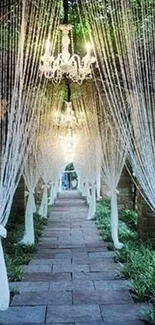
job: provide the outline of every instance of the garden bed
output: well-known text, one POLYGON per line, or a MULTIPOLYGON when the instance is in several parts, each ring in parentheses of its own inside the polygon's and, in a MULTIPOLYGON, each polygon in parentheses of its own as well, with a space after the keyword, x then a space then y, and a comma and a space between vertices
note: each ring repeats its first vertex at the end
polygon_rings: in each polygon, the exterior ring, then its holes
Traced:
MULTIPOLYGON (((115 263, 119 262, 123 265, 121 275, 123 278, 131 280, 131 287, 130 291, 133 298, 135 302, 151 302, 152 305, 143 311, 142 318, 145 320, 146 324, 155 324, 155 253, 153 245, 151 239, 144 242, 141 241, 136 230, 137 226, 137 216, 135 211, 126 210, 121 213, 121 217, 119 223, 119 237, 120 241, 125 245, 121 250, 116 250, 115 263)), ((107 201, 102 201, 97 204, 96 221, 102 237, 104 241, 110 242, 109 249, 114 249, 112 242, 111 236, 110 225, 110 203, 107 201)))

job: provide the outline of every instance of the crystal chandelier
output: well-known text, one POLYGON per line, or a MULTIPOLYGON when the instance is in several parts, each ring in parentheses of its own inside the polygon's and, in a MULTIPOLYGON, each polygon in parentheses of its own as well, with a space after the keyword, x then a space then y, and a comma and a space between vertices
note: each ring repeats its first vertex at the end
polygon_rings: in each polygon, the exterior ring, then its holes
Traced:
MULTIPOLYGON (((81 59, 79 55, 72 53, 71 54, 69 50, 70 46, 70 41, 69 34, 72 30, 72 25, 60 25, 60 29, 62 32, 62 51, 56 58, 52 53, 50 38, 47 39, 45 47, 45 52, 40 61, 40 68, 39 68, 41 75, 44 75, 48 79, 50 79, 59 84, 64 76, 81 85, 85 79, 92 79, 91 65, 96 62, 95 56, 91 56, 91 48, 90 44, 87 44, 87 54, 81 59)), ((71 48, 73 48, 73 44, 71 44, 71 48)))
POLYGON ((53 115, 53 124, 54 126, 58 126, 62 128, 66 128, 73 129, 78 126, 79 127, 83 126, 85 122, 85 114, 81 111, 75 113, 72 106, 72 102, 71 101, 69 102, 65 102, 65 110, 64 112, 60 114, 60 112, 56 111, 55 112, 53 115))

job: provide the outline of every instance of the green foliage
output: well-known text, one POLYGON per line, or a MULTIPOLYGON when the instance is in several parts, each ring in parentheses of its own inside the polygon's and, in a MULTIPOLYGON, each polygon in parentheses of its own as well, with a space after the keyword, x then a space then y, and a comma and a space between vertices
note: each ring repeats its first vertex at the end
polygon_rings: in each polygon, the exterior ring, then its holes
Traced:
MULTIPOLYGON (((23 273, 21 266, 21 265, 28 264, 31 258, 32 258, 32 254, 35 252, 35 248, 32 244, 32 246, 21 245, 17 243, 22 239, 24 232, 24 218, 20 218, 15 215, 11 215, 7 226, 8 234, 7 239, 3 241, 4 253, 7 269, 9 281, 19 281, 22 279, 23 273)), ((41 236, 44 226, 47 225, 47 219, 40 219, 40 218, 36 213, 34 217, 35 240, 37 243, 38 241, 40 236, 41 236)))
POLYGON ((35 238, 35 242, 37 243, 42 234, 42 232, 44 228, 44 226, 46 226, 48 222, 48 219, 43 219, 45 218, 39 219, 41 218, 37 215, 39 214, 35 214, 34 218, 34 222, 35 238))
POLYGON ((110 203, 107 201, 105 201, 97 205, 96 217, 97 225, 100 231, 101 237, 102 235, 103 240, 107 241, 111 241, 110 221, 109 214, 110 216, 110 203))
POLYGON ((6 266, 7 268, 8 277, 9 281, 20 281, 22 279, 23 273, 22 268, 19 266, 18 261, 18 260, 12 258, 8 255, 5 255, 6 266))
POLYGON ((142 319, 147 323, 145 324, 151 325, 155 325, 155 306, 147 306, 149 307, 144 307, 142 311, 142 319))
MULTIPOLYGON (((98 227, 100 230, 101 235, 104 240, 107 241, 111 241, 111 233, 110 214, 111 213, 110 202, 108 201, 101 201, 97 206, 96 218, 98 227)), ((137 236, 138 236, 136 232, 131 230, 124 222, 120 220, 119 223, 119 237, 121 241, 135 239, 136 241, 137 236)))
POLYGON ((135 240, 136 240, 138 236, 137 233, 137 232, 131 230, 124 222, 120 221, 119 224, 119 236, 120 240, 124 242, 124 241, 135 240))
POLYGON ((121 220, 125 222, 131 229, 135 229, 137 224, 137 212, 132 210, 126 209, 127 210, 123 210, 121 216, 121 220))
POLYGON ((147 287, 145 283, 143 278, 137 277, 136 279, 132 280, 131 281, 131 285, 132 295, 135 300, 135 301, 140 302, 141 302, 145 301, 147 294, 147 287))

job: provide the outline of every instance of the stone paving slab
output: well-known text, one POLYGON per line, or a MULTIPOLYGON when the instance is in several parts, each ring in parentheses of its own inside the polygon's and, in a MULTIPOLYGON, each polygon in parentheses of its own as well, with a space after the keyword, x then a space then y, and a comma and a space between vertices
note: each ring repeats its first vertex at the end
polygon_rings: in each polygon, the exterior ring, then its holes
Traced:
POLYGON ((54 259, 34 259, 28 264, 31 265, 48 265, 52 267, 53 265, 54 264, 59 265, 63 264, 61 265, 72 265, 72 260, 71 256, 69 257, 63 256, 62 255, 60 260, 60 256, 58 259, 58 257, 54 259))
POLYGON ((108 271, 104 272, 74 272, 72 275, 73 279, 80 280, 80 279, 83 280, 85 279, 90 280, 111 280, 118 279, 118 273, 115 269, 113 270, 111 272, 111 270, 107 272, 108 271))
POLYGON ((99 322, 95 322, 83 323, 76 323, 75 321, 75 325, 104 325, 105 324, 104 321, 97 321, 99 322))
POLYGON ((77 253, 79 252, 75 253, 72 253, 73 252, 69 253, 62 253, 56 254, 55 259, 63 259, 61 260, 66 259, 73 258, 75 259, 78 258, 76 259, 81 258, 88 258, 88 254, 86 252, 82 253, 77 253))
POLYGON ((46 259, 50 258, 49 259, 55 258, 55 254, 53 253, 51 249, 44 249, 44 250, 39 252, 39 251, 35 254, 35 258, 48 258, 46 259))
POLYGON ((65 319, 65 321, 71 323, 73 322, 90 323, 91 321, 96 322, 97 322, 102 320, 99 306, 90 305, 88 306, 80 305, 82 306, 48 306, 47 309, 47 314, 46 323, 56 323, 61 322, 63 323, 65 319))
MULTIPOLYGON (((50 240, 52 241, 46 240, 40 241, 37 246, 37 250, 43 249, 47 249, 51 248, 50 249, 58 247, 58 239, 54 241, 50 240)), ((48 236, 47 238, 49 238, 48 236)))
POLYGON ((74 280, 70 281, 63 281, 55 282, 53 280, 50 284, 49 290, 54 291, 67 291, 84 290, 95 290, 93 281, 87 280, 74 280))
POLYGON ((95 289, 98 290, 125 290, 130 289, 131 285, 130 281, 126 280, 114 280, 110 281, 109 279, 109 281, 105 280, 106 281, 94 281, 95 289))
POLYGON ((52 232, 50 232, 50 236, 45 238, 46 237, 41 237, 39 241, 39 244, 46 243, 50 244, 54 242, 57 242, 58 238, 58 233, 56 237, 52 232))
POLYGON ((97 248, 102 249, 104 247, 104 243, 102 243, 102 241, 98 243, 94 242, 86 243, 86 247, 88 248, 92 248, 95 249, 93 248, 99 249, 97 248))
POLYGON ((58 264, 60 265, 55 264, 54 266, 53 264, 53 273, 55 272, 59 272, 61 268, 61 272, 77 272, 75 271, 80 272, 89 272, 90 270, 88 265, 63 265, 63 262, 62 265, 58 264))
POLYGON ((41 265, 29 265, 23 266, 23 271, 27 273, 42 273, 40 272, 45 273, 50 273, 52 269, 53 268, 49 265, 45 265, 43 264, 41 265))
POLYGON ((62 267, 67 268, 68 266, 69 270, 73 265, 72 264, 71 258, 70 261, 63 259, 59 260, 61 259, 58 259, 54 261, 53 264, 53 268, 55 271, 55 264, 58 268, 59 266, 59 271, 61 267, 62 270, 62 267))
POLYGON ((137 304, 128 304, 122 305, 124 304, 118 305, 120 304, 114 305, 102 305, 100 306, 104 320, 109 322, 131 322, 136 320, 140 320, 142 316, 141 312, 142 308, 147 306, 147 304, 135 303, 137 304))
POLYGON ((71 305, 72 303, 72 293, 70 292, 43 292, 39 293, 39 291, 37 294, 33 292, 34 293, 24 293, 21 295, 15 295, 13 298, 11 305, 14 306, 20 306, 27 305, 31 306, 44 305, 71 305))
POLYGON ((50 250, 49 248, 48 253, 51 254, 51 253, 55 255, 54 256, 61 254, 72 254, 72 250, 67 248, 65 249, 66 248, 62 249, 61 249, 57 248, 59 249, 54 249, 50 250))
MULTIPOLYGON (((72 263, 75 264, 91 264, 91 269, 92 267, 92 265, 96 263, 97 264, 101 263, 102 264, 103 262, 105 267, 105 263, 106 263, 104 259, 102 258, 99 259, 87 257, 86 258, 74 257, 73 255, 73 258, 72 263)), ((114 264, 114 261, 110 258, 108 258, 108 263, 112 262, 110 263, 114 264)))
POLYGON ((127 322, 125 321, 119 321, 119 324, 118 321, 114 321, 110 322, 110 323, 106 321, 94 323, 95 322, 85 323, 75 323, 75 325, 144 325, 144 323, 138 320, 136 321, 130 321, 132 322, 128 321, 127 322))
MULTIPOLYGON (((71 232, 72 237, 73 236, 81 236, 83 234, 83 230, 76 230, 72 229, 71 232)), ((79 238, 80 237, 78 237, 78 238, 79 238)))
POLYGON ((60 248, 65 248, 65 247, 70 248, 74 248, 78 247, 76 248, 80 247, 81 249, 81 247, 85 248, 86 247, 85 243, 76 243, 78 244, 70 243, 59 243, 58 246, 60 248))
POLYGON ((6 311, 1 311, 0 314, 0 323, 4 325, 9 324, 13 324, 17 325, 18 323, 20 324, 24 321, 25 325, 26 323, 35 324, 39 324, 44 323, 45 319, 46 311, 46 307, 44 306, 35 306, 31 307, 27 306, 22 306, 18 307, 12 307, 10 308, 6 311))
POLYGON ((45 282, 50 281, 58 281, 67 280, 71 280, 71 273, 67 273, 57 272, 55 273, 33 273, 25 274, 23 280, 24 281, 32 281, 36 282, 40 281, 44 282, 45 280, 45 282))
POLYGON ((118 263, 114 263, 112 260, 111 262, 109 261, 100 262, 96 261, 96 263, 92 263, 90 266, 90 271, 95 272, 106 271, 110 271, 114 270, 116 271, 121 270, 121 265, 118 263))
POLYGON ((43 249, 41 250, 48 249, 49 247, 50 246, 50 249, 58 247, 58 243, 53 243, 51 242, 49 246, 49 243, 47 242, 41 242, 43 243, 39 243, 37 247, 38 250, 43 249))
MULTIPOLYGON (((51 323, 51 325, 75 325, 75 323, 51 323)), ((34 325, 34 323, 16 323, 16 325, 34 325)), ((43 325, 46 323, 42 324, 36 324, 39 325, 43 325)), ((10 324, 6 324, 8 325, 12 325, 11 322, 10 324)), ((3 325, 5 325, 4 323, 3 325)))
POLYGON ((129 291, 122 290, 124 291, 118 290, 97 290, 95 291, 74 291, 73 294, 73 303, 76 304, 89 304, 87 305, 94 304, 98 305, 103 304, 115 304, 113 303, 122 304, 129 304, 133 302, 133 301, 129 292, 129 291))
POLYGON ((107 258, 112 258, 116 256, 116 253, 112 251, 107 251, 109 252, 92 252, 88 253, 89 257, 95 259, 105 258, 103 259, 107 258))
POLYGON ((52 266, 52 265, 55 260, 56 259, 52 259, 48 258, 50 259, 34 259, 30 261, 29 266, 32 265, 47 265, 52 266))
POLYGON ((48 291, 50 286, 50 283, 48 282, 11 282, 10 281, 9 286, 11 290, 16 290, 21 293, 24 292, 41 292, 48 291))
POLYGON ((96 248, 86 248, 88 247, 82 248, 84 247, 80 248, 81 247, 77 248, 73 248, 71 249, 72 253, 72 254, 77 253, 84 253, 84 252, 88 254, 88 253, 95 252, 102 252, 107 251, 108 253, 107 245, 102 246, 104 247, 96 248))

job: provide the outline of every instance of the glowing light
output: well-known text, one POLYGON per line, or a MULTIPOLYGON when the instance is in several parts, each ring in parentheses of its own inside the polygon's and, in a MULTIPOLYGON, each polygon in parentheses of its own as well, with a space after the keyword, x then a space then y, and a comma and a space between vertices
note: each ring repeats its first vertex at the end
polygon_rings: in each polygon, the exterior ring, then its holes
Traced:
POLYGON ((50 37, 48 37, 47 41, 46 39, 45 47, 45 51, 46 55, 49 55, 50 54, 51 46, 50 37))
POLYGON ((90 43, 88 42, 87 41, 86 46, 87 54, 91 53, 92 47, 90 43))
POLYGON ((59 137, 59 141, 61 149, 62 149, 65 160, 67 161, 71 159, 72 162, 73 158, 73 157, 75 153, 75 150, 77 146, 79 139, 78 135, 74 134, 73 133, 71 129, 68 129, 66 135, 60 136, 59 137))
POLYGON ((53 124, 57 126, 61 126, 63 128, 68 128, 72 129, 78 126, 80 127, 84 125, 85 121, 85 116, 83 112, 82 111, 78 112, 77 111, 75 115, 75 112, 72 106, 72 102, 65 102, 65 111, 62 113, 59 112, 59 114, 55 111, 53 114, 53 124))

